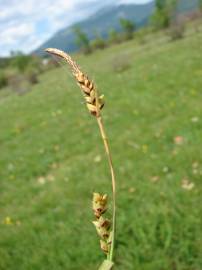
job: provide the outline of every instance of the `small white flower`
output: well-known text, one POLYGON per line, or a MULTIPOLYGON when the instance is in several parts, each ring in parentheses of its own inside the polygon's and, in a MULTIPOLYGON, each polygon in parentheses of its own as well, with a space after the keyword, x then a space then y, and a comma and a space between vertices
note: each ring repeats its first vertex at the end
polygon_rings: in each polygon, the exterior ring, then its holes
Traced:
POLYGON ((39 184, 44 185, 46 181, 44 177, 42 176, 40 177, 39 177, 37 181, 38 181, 39 184))
POLYGON ((99 163, 101 161, 101 157, 102 156, 99 155, 95 156, 94 161, 94 162, 99 163))
POLYGON ((182 185, 181 185, 183 189, 188 190, 192 190, 194 188, 195 184, 194 183, 189 181, 188 179, 184 179, 183 181, 182 179, 182 185))
POLYGON ((199 120, 199 118, 197 117, 192 117, 191 120, 193 123, 197 123, 199 120))

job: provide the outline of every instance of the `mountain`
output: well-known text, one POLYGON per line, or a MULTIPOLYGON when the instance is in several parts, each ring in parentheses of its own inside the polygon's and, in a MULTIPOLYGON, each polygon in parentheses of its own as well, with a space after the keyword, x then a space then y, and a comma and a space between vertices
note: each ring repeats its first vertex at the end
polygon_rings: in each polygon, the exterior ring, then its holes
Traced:
MULTIPOLYGON (((119 17, 125 17, 133 21, 139 27, 140 27, 146 24, 150 15, 151 15, 154 9, 154 2, 149 2, 151 3, 140 5, 133 4, 114 6, 109 6, 106 8, 100 10, 93 15, 82 21, 76 24, 87 34, 90 39, 94 37, 96 32, 105 37, 106 37, 109 30, 113 28, 120 32, 119 17)), ((70 26, 59 31, 51 38, 41 45, 34 53, 41 54, 44 48, 50 47, 54 47, 71 52, 76 50, 78 48, 75 41, 75 37, 72 29, 73 25, 70 26)))
MULTIPOLYGON (((108 6, 100 10, 93 15, 84 20, 79 22, 76 24, 67 27, 61 30, 56 33, 48 40, 44 43, 37 49, 33 52, 40 55, 44 55, 44 49, 48 47, 56 47, 56 48, 71 52, 77 50, 78 48, 75 41, 75 36, 72 30, 72 26, 78 25, 87 35, 90 39, 94 39, 95 33, 99 33, 103 38, 107 37, 108 31, 113 28, 118 31, 122 31, 118 20, 122 17, 129 19, 135 23, 138 28, 146 25, 149 19, 155 8, 155 1, 150 2, 145 4, 127 4, 108 6)), ((178 8, 179 12, 186 12, 192 10, 196 8, 198 4, 198 0, 180 0, 179 6, 178 8)))
POLYGON ((180 0, 179 2, 179 6, 178 8, 179 12, 184 13, 197 9, 198 7, 199 0, 180 0))

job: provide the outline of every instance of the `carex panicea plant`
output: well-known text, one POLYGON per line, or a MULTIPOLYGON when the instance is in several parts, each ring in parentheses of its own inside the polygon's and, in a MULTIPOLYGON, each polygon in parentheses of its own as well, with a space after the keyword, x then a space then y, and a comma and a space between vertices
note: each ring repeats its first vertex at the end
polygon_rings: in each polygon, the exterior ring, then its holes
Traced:
POLYGON ((106 255, 106 258, 102 264, 99 269, 102 270, 109 270, 113 267, 115 235, 116 219, 116 184, 114 171, 111 154, 108 141, 106 135, 101 115, 101 111, 104 105, 103 96, 99 96, 97 89, 94 83, 89 79, 87 75, 82 72, 80 68, 74 60, 66 53, 60 50, 52 48, 47 48, 46 52, 59 57, 65 60, 69 64, 71 71, 83 93, 86 103, 86 105, 90 113, 96 118, 99 128, 100 132, 103 142, 111 174, 112 190, 112 203, 113 207, 112 216, 112 220, 107 219, 105 216, 107 209, 107 202, 108 198, 107 194, 94 193, 93 196, 92 206, 95 218, 93 223, 100 238, 100 246, 102 250, 106 255))

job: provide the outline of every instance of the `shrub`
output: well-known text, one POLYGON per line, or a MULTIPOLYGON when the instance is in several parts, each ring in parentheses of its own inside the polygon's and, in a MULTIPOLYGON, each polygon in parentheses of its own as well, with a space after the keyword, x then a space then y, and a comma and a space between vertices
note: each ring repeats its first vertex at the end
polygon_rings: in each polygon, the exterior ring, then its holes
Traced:
POLYGON ((155 0, 155 11, 151 17, 151 23, 155 30, 168 28, 171 24, 174 16, 175 15, 179 0, 155 0))
POLYGON ((77 43, 81 50, 84 54, 88 54, 92 52, 91 51, 90 42, 88 37, 86 33, 82 31, 80 27, 78 25, 73 27, 73 31, 76 37, 76 43, 77 43))
POLYGON ((34 68, 31 68, 27 69, 27 70, 25 74, 25 79, 27 79, 27 80, 30 84, 34 84, 38 83, 37 72, 34 68))
POLYGON ((115 29, 111 29, 109 32, 109 36, 108 39, 110 44, 117 44, 121 42, 120 35, 115 29))
POLYGON ((170 28, 169 33, 170 36, 172 41, 183 38, 184 37, 185 29, 186 28, 185 25, 184 21, 178 21, 173 24, 172 25, 170 28))
POLYGON ((20 52, 15 52, 17 53, 13 53, 12 58, 11 64, 12 66, 17 68, 19 71, 23 73, 26 69, 32 60, 32 56, 26 55, 24 55, 24 54, 20 52))
POLYGON ((7 78, 8 84, 12 91, 15 92, 19 94, 23 94, 31 90, 31 85, 38 83, 38 81, 37 77, 38 73, 37 70, 30 66, 28 67, 24 73, 20 73, 20 72, 14 69, 9 69, 7 72, 7 78))
POLYGON ((123 72, 129 69, 130 69, 131 66, 130 57, 128 54, 124 53, 124 54, 118 56, 118 57, 116 56, 112 61, 112 68, 114 72, 119 73, 123 72))
POLYGON ((5 74, 1 72, 0 75, 0 89, 4 87, 8 84, 7 78, 5 74))
POLYGON ((138 31, 135 33, 135 38, 139 44, 145 44, 146 42, 146 38, 148 34, 148 30, 146 29, 142 29, 138 31))
POLYGON ((120 23, 122 28, 124 32, 124 36, 126 40, 131 39, 133 38, 133 34, 135 29, 135 24, 131 21, 127 19, 123 18, 120 18, 120 23))
POLYGON ((102 37, 98 36, 96 39, 92 40, 90 44, 92 49, 94 50, 99 49, 104 49, 106 47, 106 43, 102 37))
POLYGON ((26 80, 24 75, 17 73, 13 73, 8 75, 8 84, 12 90, 13 91, 17 93, 18 94, 23 94, 29 91, 30 90, 30 86, 27 80, 26 80))

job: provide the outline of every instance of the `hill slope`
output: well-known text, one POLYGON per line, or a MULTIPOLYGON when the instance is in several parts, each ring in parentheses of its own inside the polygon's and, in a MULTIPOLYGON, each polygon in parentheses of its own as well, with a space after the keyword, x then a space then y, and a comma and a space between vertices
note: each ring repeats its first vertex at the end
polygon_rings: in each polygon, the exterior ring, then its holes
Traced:
MULTIPOLYGON (((111 145, 118 182, 118 212, 116 255, 116 269, 119 270, 202 269, 201 257, 202 251, 201 234, 202 222, 200 215, 202 210, 201 193, 202 156, 201 152, 202 110, 201 106, 202 92, 202 34, 196 35, 173 43, 169 42, 162 45, 159 41, 165 36, 154 36, 142 48, 133 41, 98 52, 88 57, 78 57, 78 62, 96 82, 101 94, 105 94, 106 104, 103 115, 111 145), (120 73, 115 72, 114 66, 129 61, 128 69, 120 73)), ((92 224, 91 196, 93 191, 111 193, 109 172, 95 119, 88 114, 79 89, 64 67, 53 70, 41 76, 40 83, 34 87, 33 91, 23 96, 12 96, 1 99, 0 114, 0 143, 1 147, 0 166, 0 269, 19 270, 39 269, 53 270, 96 270, 103 259, 95 230, 92 224)))

